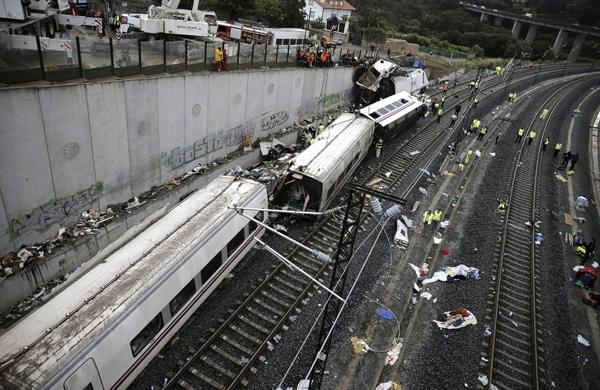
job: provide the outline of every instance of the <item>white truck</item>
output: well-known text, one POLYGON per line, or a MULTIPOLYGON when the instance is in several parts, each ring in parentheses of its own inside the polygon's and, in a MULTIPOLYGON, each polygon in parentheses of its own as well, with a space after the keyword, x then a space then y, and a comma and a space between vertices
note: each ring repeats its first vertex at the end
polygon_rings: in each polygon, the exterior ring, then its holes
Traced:
POLYGON ((25 1, 19 0, 0 0, 0 32, 7 32, 11 34, 22 35, 37 35, 43 37, 53 38, 59 26, 89 26, 98 29, 103 29, 102 19, 68 14, 69 9, 73 13, 80 6, 85 7, 86 0, 29 0, 25 1))
POLYGON ((214 36, 217 31, 217 21, 215 11, 199 10, 199 0, 193 0, 189 9, 185 7, 191 3, 178 0, 163 0, 160 6, 150 6, 147 14, 125 14, 121 15, 121 22, 120 33, 124 34, 133 31, 138 30, 150 34, 168 34, 186 37, 203 37, 214 36))

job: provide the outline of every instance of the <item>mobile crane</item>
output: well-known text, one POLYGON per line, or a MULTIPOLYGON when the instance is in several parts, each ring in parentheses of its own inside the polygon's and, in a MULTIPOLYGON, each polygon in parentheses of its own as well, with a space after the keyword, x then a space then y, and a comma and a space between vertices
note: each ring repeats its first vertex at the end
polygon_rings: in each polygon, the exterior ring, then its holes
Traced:
POLYGON ((160 6, 151 5, 148 9, 148 14, 125 14, 121 15, 121 22, 120 33, 128 33, 131 28, 150 34, 170 34, 187 37, 203 37, 214 36, 217 31, 217 22, 216 15, 214 11, 199 10, 199 0, 163 0, 160 6))

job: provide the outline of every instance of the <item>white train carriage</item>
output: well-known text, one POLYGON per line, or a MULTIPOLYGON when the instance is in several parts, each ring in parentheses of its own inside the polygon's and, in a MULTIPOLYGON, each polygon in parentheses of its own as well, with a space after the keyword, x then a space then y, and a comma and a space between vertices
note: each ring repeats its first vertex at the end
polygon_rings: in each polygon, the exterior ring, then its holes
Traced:
POLYGON ((295 157, 280 195, 285 199, 292 199, 290 206, 303 210, 318 211, 324 211, 336 194, 343 186, 366 155, 372 142, 374 130, 374 122, 369 118, 347 113, 343 113, 320 134, 316 141, 304 151, 295 157))
POLYGON ((426 113, 427 107, 422 101, 407 92, 400 92, 361 109, 360 113, 374 121, 376 125, 375 130, 375 138, 391 139, 414 124, 418 119, 426 113))
MULTIPOLYGON (((267 194, 264 186, 251 180, 221 176, 188 198, 141 234, 4 333, 0 338, 0 388, 86 390, 126 388, 248 251, 254 243, 253 237, 262 235, 263 229, 228 207, 235 205, 257 208, 267 208, 267 194)), ((263 218, 257 211, 247 211, 248 215, 263 218)))
POLYGON ((429 84, 428 78, 426 72, 422 69, 405 67, 390 58, 388 59, 380 59, 372 65, 360 76, 356 82, 359 88, 360 94, 360 101, 364 104, 370 104, 382 99, 403 91, 413 94, 425 91, 429 84))

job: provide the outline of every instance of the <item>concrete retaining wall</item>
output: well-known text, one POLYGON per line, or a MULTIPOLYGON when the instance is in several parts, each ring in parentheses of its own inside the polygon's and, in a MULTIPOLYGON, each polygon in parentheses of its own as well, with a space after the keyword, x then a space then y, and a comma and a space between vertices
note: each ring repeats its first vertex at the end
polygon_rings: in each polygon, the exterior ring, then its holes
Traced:
MULTIPOLYGON (((29 265, 22 271, 0 282, 0 313, 4 312, 13 305, 32 295, 40 287, 56 278, 68 275, 69 283, 90 268, 119 248, 178 204, 181 198, 188 195, 195 190, 203 187, 218 176, 239 165, 246 168, 256 164, 261 160, 259 148, 215 168, 205 175, 197 176, 184 182, 170 191, 156 198, 133 210, 131 215, 118 219, 102 228, 94 235, 87 236, 67 245, 41 261, 29 265)), ((295 142, 298 135, 295 131, 276 137, 282 142, 288 144, 295 142)), ((52 293, 56 293, 68 283, 63 283, 59 288, 55 289, 52 293)))
POLYGON ((332 109, 350 98, 353 68, 313 69, 290 68, 154 77, 56 86, 8 88, 0 90, 0 205, 0 253, 16 249, 22 244, 47 239, 61 227, 75 220, 81 211, 90 208, 103 209, 110 204, 123 201, 182 174, 198 164, 224 156, 241 148, 243 133, 251 133, 254 140, 276 132, 301 118, 312 116, 324 108, 332 109))

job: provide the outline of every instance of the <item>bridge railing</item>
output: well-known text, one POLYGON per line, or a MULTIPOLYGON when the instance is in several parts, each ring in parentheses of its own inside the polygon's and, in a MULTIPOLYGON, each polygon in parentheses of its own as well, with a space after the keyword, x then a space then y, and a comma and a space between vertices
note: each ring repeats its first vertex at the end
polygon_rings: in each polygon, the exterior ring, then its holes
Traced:
MULTIPOLYGON (((226 53, 226 70, 273 67, 306 66, 306 63, 297 61, 297 45, 269 45, 226 42, 222 44, 202 41, 185 40, 177 41, 153 40, 118 39, 83 36, 53 39, 34 36, 1 34, 0 42, 0 83, 11 84, 41 80, 52 81, 60 81, 76 79, 93 79, 113 76, 122 77, 141 74, 146 75, 165 73, 217 71, 217 65, 214 58, 215 48, 222 45, 226 53)), ((336 65, 343 54, 361 59, 369 53, 358 50, 350 50, 340 47, 326 49, 336 65)))

